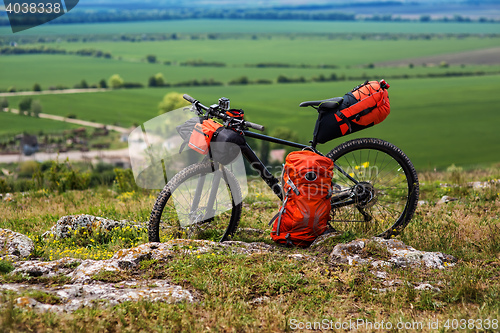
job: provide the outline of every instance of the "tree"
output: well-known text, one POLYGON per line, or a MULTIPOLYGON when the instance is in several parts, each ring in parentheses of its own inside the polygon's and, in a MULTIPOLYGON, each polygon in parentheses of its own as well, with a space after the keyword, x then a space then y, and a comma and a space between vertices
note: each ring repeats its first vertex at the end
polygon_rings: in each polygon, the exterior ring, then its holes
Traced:
POLYGON ((147 55, 146 58, 147 62, 150 63, 156 63, 157 61, 157 57, 154 55, 147 55))
POLYGON ((38 118, 40 113, 42 112, 42 106, 40 100, 36 99, 38 100, 34 100, 31 104, 31 110, 32 116, 36 117, 38 118))
POLYGON ((124 82, 124 80, 117 74, 115 74, 111 76, 109 80, 109 86, 113 89, 117 89, 122 87, 124 82))
POLYGON ((99 82, 98 86, 100 87, 98 88, 107 88, 107 84, 105 80, 103 79, 102 78, 99 82))
POLYGON ((230 85, 245 85, 250 83, 250 81, 247 76, 241 76, 241 77, 234 79, 229 82, 230 85))
POLYGON ((35 83, 33 87, 33 91, 40 91, 42 90, 40 85, 41 84, 35 83))
POLYGON ((190 103, 183 99, 183 95, 179 93, 175 92, 171 92, 167 94, 166 94, 163 99, 159 104, 159 114, 162 114, 167 112, 173 110, 189 105, 189 104, 190 103))
POLYGON ((2 101, 0 103, 0 108, 5 109, 9 107, 9 103, 7 99, 5 98, 7 97, 3 97, 2 101))
POLYGON ((31 111, 32 98, 30 98, 26 97, 22 99, 19 104, 19 114, 24 115, 29 112, 31 111))
POLYGON ((160 87, 165 85, 165 81, 164 77, 162 73, 157 73, 154 77, 156 81, 157 86, 159 86, 160 87))
POLYGON ((80 83, 80 85, 79 85, 81 89, 87 89, 89 87, 87 82, 85 82, 87 81, 83 79, 80 83))
POLYGON ((164 77, 162 73, 157 73, 156 75, 152 76, 148 79, 148 86, 151 87, 160 87, 165 86, 165 81, 164 77))
POLYGON ((151 87, 156 87, 157 85, 156 80, 154 76, 150 76, 152 77, 149 77, 148 82, 148 86, 151 87))

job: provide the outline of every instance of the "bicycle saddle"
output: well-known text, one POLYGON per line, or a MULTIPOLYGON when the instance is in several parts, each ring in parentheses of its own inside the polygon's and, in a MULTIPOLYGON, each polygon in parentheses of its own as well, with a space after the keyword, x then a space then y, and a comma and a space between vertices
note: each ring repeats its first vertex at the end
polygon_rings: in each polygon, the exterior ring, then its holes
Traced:
POLYGON ((300 103, 300 107, 314 106, 323 109, 328 109, 332 110, 338 108, 342 102, 343 101, 343 97, 334 97, 336 98, 324 99, 326 100, 311 101, 307 101, 300 103))

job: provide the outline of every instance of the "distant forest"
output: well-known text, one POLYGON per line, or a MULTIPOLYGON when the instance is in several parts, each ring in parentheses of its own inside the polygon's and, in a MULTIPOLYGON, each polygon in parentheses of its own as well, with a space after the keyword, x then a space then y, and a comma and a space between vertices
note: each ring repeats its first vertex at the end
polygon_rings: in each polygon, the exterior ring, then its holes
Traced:
MULTIPOLYGON (((418 20, 424 22, 500 22, 500 18, 472 18, 465 15, 455 15, 451 17, 445 16, 437 18, 431 15, 423 14, 415 19, 404 18, 396 14, 383 14, 361 15, 351 12, 341 12, 337 6, 329 5, 311 5, 257 8, 223 8, 219 7, 191 8, 178 8, 168 9, 148 8, 138 9, 135 3, 120 4, 120 9, 113 9, 98 7, 81 6, 81 9, 72 11, 69 15, 62 16, 49 23, 54 24, 83 23, 126 22, 137 21, 170 20, 195 19, 237 19, 260 20, 299 20, 322 21, 354 21, 358 20, 369 21, 413 21, 418 20)), ((383 7, 391 7, 403 5, 399 2, 379 2, 375 7, 379 10, 383 7)), ((10 25, 5 11, 0 11, 0 25, 10 25)), ((373 4, 354 3, 350 6, 373 6, 373 4)))

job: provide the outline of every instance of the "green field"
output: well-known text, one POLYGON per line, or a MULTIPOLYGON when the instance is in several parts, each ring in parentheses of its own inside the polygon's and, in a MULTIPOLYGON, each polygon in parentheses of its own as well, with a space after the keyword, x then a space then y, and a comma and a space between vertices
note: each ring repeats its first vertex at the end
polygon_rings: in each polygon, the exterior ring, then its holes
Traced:
POLYGON ((82 127, 80 126, 63 122, 37 118, 24 116, 6 112, 0 112, 0 137, 9 134, 17 134, 25 132, 36 134, 41 132, 46 133, 52 133, 62 131, 68 129, 82 127))
MULTIPOLYGON (((153 33, 197 33, 201 32, 210 33, 320 33, 328 34, 347 33, 409 33, 413 34, 424 33, 438 33, 461 34, 471 33, 482 34, 495 34, 499 32, 499 24, 489 23, 431 23, 409 22, 347 22, 337 21, 333 22, 319 21, 297 21, 237 20, 174 20, 170 21, 133 22, 117 23, 81 24, 64 25, 60 24, 49 24, 17 33, 16 35, 32 35, 107 34, 130 34, 153 33)), ((0 27, 0 35, 12 35, 11 27, 0 27)))
POLYGON ((500 65, 471 65, 443 67, 429 64, 415 63, 413 68, 367 66, 379 62, 392 61, 425 56, 443 55, 443 62, 447 55, 459 52, 492 48, 500 44, 500 38, 481 38, 476 36, 467 38, 433 38, 429 40, 353 40, 316 38, 304 39, 277 38, 267 39, 191 40, 135 42, 108 42, 46 43, 45 46, 72 51, 83 49, 95 49, 112 53, 114 59, 107 59, 69 55, 51 55, 47 54, 25 55, 0 55, 0 67, 2 71, 0 82, 0 90, 7 90, 10 86, 20 90, 30 90, 34 83, 40 83, 43 89, 59 85, 72 87, 84 79, 90 84, 94 84, 103 79, 107 80, 112 74, 120 74, 126 82, 137 82, 147 85, 148 78, 157 73, 162 73, 168 83, 177 83, 190 80, 212 79, 224 83, 245 75, 251 80, 265 79, 275 81, 280 74, 292 78, 304 77, 307 81, 322 75, 329 76, 334 73, 339 77, 386 77, 406 75, 413 77, 424 75, 441 75, 451 72, 500 72, 500 65), (196 67, 178 65, 189 60, 199 60, 224 63, 226 67, 196 67), (268 67, 264 68, 246 67, 262 63, 277 63, 293 66, 284 68, 268 67), (156 55, 158 63, 151 64, 144 61, 148 54, 156 55), (317 68, 322 65, 336 66, 336 68, 317 68), (173 65, 162 65, 167 60, 173 65))
POLYGON ((102 79, 107 80, 114 74, 119 74, 126 82, 137 82, 147 86, 149 77, 158 73, 162 73, 168 83, 173 84, 193 80, 213 79, 224 84, 234 79, 245 76, 252 80, 266 79, 275 82, 279 75, 284 75, 291 78, 303 77, 308 81, 321 75, 328 77, 333 73, 340 77, 389 77, 401 75, 407 75, 413 77, 432 74, 441 75, 452 72, 500 72, 500 65, 491 66, 479 65, 453 66, 442 68, 437 66, 425 67, 416 63, 414 68, 383 68, 343 67, 336 69, 301 68, 256 68, 246 67, 242 64, 238 67, 229 66, 220 68, 208 67, 176 66, 168 66, 160 64, 151 64, 143 62, 132 62, 67 55, 20 55, 0 57, 0 68, 5 69, 0 80, 0 90, 6 91, 10 87, 14 87, 19 90, 31 90, 35 83, 39 83, 44 90, 61 85, 71 88, 82 80, 86 80, 89 85, 96 84, 102 79))
MULTIPOLYGON (((419 169, 445 168, 453 163, 471 167, 477 164, 488 165, 497 161, 500 148, 500 138, 498 130, 500 115, 497 111, 498 98, 496 92, 498 85, 498 76, 483 77, 403 80, 390 80, 391 115, 383 123, 344 139, 367 136, 380 138, 390 141, 404 150, 419 169)), ((287 127, 296 131, 304 144, 311 139, 317 112, 310 108, 304 109, 297 107, 301 101, 329 98, 342 95, 360 82, 354 81, 342 82, 243 86, 182 88, 174 91, 190 94, 207 105, 214 103, 222 96, 230 98, 232 107, 245 109, 248 120, 266 125, 270 131, 278 127, 287 127)), ((128 127, 135 123, 141 123, 157 116, 157 104, 167 92, 175 89, 149 89, 121 90, 104 93, 86 94, 45 95, 39 96, 45 112, 66 116, 70 112, 76 114, 79 119, 89 120, 128 127)), ((323 145, 320 149, 326 152, 341 142, 344 138, 323 145)), ((11 104, 16 105, 21 97, 10 97, 11 104)))
MULTIPOLYGON (((474 61, 452 66, 416 63, 412 67, 377 67, 374 63, 440 55, 446 61, 448 55, 467 51, 488 49, 500 46, 500 35, 487 35, 500 25, 493 24, 383 23, 238 21, 234 28, 229 29, 231 21, 199 21, 120 23, 66 26, 66 36, 57 41, 40 44, 20 44, 21 48, 40 45, 72 51, 90 48, 112 53, 113 59, 49 54, 0 56, 0 91, 12 87, 29 90, 37 82, 45 89, 60 85, 70 88, 84 80, 90 85, 117 73, 127 82, 137 82, 147 86, 149 76, 162 73, 169 84, 193 80, 214 79, 224 86, 133 89, 95 93, 44 95, 34 97, 41 100, 43 112, 65 116, 76 114, 77 118, 127 127, 147 121, 157 115, 158 104, 167 92, 172 91, 191 94, 206 104, 215 103, 220 96, 230 97, 233 106, 246 110, 248 120, 266 125, 270 132, 279 126, 294 129, 304 144, 310 140, 316 117, 315 110, 298 108, 300 101, 341 96, 366 78, 373 79, 387 78, 391 84, 392 113, 386 122, 357 135, 379 137, 400 146, 411 158, 419 169, 445 168, 453 163, 469 167, 499 162, 500 136, 497 129, 500 118, 497 111, 500 65, 471 65, 474 61), (151 32, 173 32, 182 33, 177 40, 131 42, 119 40, 120 34, 151 32), (274 84, 229 86, 227 82, 243 76, 253 81, 260 79, 271 80, 274 84), (224 67, 197 67, 179 65, 190 60, 225 63, 224 67), (289 78, 303 77, 308 83, 277 84, 276 80, 281 74, 289 78), (311 82, 322 74, 328 78, 332 73, 342 80, 320 83, 311 82), (247 66, 261 63, 276 63, 290 65, 282 68, 271 67, 259 68, 247 66), (211 39, 206 34, 223 28, 226 33, 211 39), (145 59, 148 54, 156 55, 158 63, 147 63, 145 59), (97 33, 115 35, 117 41, 99 37, 97 33), (455 73, 469 76, 431 78, 427 76, 444 76, 455 73), (78 37, 74 43, 66 41, 72 32, 78 37), (421 38, 428 28, 432 28, 428 38, 421 38), (379 40, 373 34, 393 32, 381 36, 379 40), (197 34, 198 40, 191 39, 191 33, 197 34), (337 68, 318 68, 322 64, 337 68), (478 72, 495 74, 479 76, 478 72), (258 33, 255 39, 251 38, 253 32, 258 33), (170 30, 175 23, 177 30, 170 30)), ((36 126, 18 121, 2 121, 0 133, 29 131, 36 132, 36 126)), ((65 124, 48 121, 47 125, 40 123, 39 128, 65 127, 65 124)), ((10 106, 16 108, 22 96, 8 97, 10 106)), ((36 30, 42 33, 62 26, 48 25, 36 30)), ((323 150, 328 151, 342 140, 324 144, 323 150)))
POLYGON ((240 66, 245 64, 272 63, 319 65, 358 66, 370 63, 457 52, 496 47, 500 44, 500 37, 486 37, 482 38, 474 37, 463 38, 453 37, 437 37, 427 40, 422 39, 410 40, 403 38, 384 40, 362 40, 358 38, 350 40, 341 38, 331 39, 317 37, 297 38, 274 36, 270 38, 262 38, 255 40, 248 39, 188 40, 145 41, 139 42, 112 42, 108 41, 94 42, 66 42, 42 44, 48 46, 56 47, 70 51, 92 48, 112 53, 113 57, 120 57, 127 60, 138 61, 143 60, 147 54, 155 54, 161 62, 166 60, 180 62, 190 59, 200 59, 225 63, 231 66, 240 66))

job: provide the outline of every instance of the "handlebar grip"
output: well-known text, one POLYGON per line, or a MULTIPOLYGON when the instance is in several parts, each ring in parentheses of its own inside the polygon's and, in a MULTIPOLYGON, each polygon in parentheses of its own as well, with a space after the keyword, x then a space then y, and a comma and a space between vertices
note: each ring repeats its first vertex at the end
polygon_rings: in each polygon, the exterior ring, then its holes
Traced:
POLYGON ((184 93, 183 98, 186 100, 191 103, 195 103, 197 101, 194 98, 187 94, 185 94, 184 93))
POLYGON ((260 131, 264 131, 265 127, 262 125, 257 124, 250 122, 246 121, 245 123, 247 127, 255 129, 260 131))

